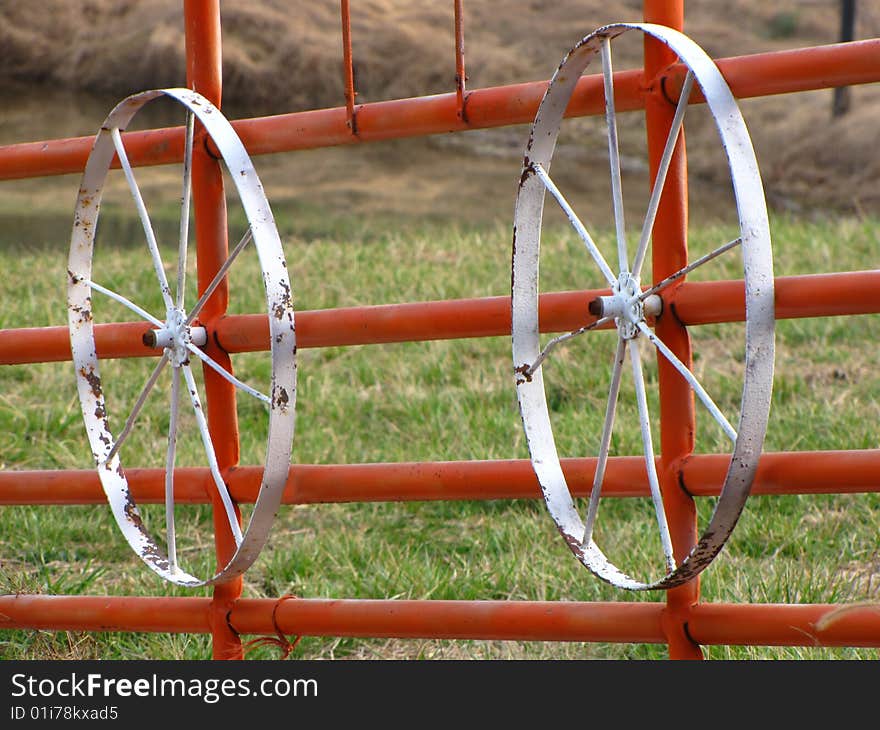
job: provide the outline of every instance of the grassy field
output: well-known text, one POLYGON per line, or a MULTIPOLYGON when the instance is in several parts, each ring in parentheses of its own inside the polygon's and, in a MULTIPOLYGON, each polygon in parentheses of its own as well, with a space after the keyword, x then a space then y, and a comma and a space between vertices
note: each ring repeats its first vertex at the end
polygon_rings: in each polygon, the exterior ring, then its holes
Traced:
MULTIPOLYGON (((289 592, 305 597, 547 600, 657 600, 660 596, 625 593, 595 580, 567 551, 540 499, 506 502, 304 505, 282 509, 268 547, 245 577, 246 597, 275 597, 289 592)), ((300 350, 295 464, 527 458, 511 374, 509 337, 483 339, 300 350)), ((299 309, 509 294, 510 230, 504 226, 474 228, 427 225, 398 228, 335 217, 332 230, 313 213, 276 209, 299 309)), ((880 565, 875 538, 880 530, 880 495, 752 497, 730 542, 702 577, 703 600, 735 602, 843 602, 876 600, 880 565)), ((880 317, 780 321, 774 398, 766 451, 878 448, 880 317)), ((132 595, 209 595, 166 586, 130 553, 105 507, 0 507, 0 592, 132 595)), ((69 363, 4 367, 0 372, 0 469, 90 468, 89 454, 69 363)), ((294 656, 306 658, 662 658, 666 648, 640 645, 305 638, 294 656)), ((595 454, 607 386, 607 368, 584 368, 590 357, 610 363, 611 338, 598 334, 582 337, 554 359, 547 375, 562 455, 595 454)), ((880 239, 878 220, 849 218, 804 223, 776 216, 773 223, 776 275, 873 268, 880 239)), ((211 654, 207 636, 0 632, 0 656, 7 658, 206 658, 211 654)), ((0 255, 4 276, 0 328, 64 324, 66 250, 48 246, 6 247, 0 255)), ((650 509, 639 500, 605 500, 602 509, 601 544, 612 557, 642 565, 654 560, 650 509)), ((736 408, 739 325, 693 328, 697 369, 721 404, 736 408)), ((95 258, 100 280, 153 307, 152 276, 139 246, 125 244, 95 258)), ((567 289, 590 286, 594 275, 567 228, 546 237, 541 287, 567 289)), ((124 464, 156 466, 163 459, 166 417, 160 405, 146 411, 125 450, 124 464)), ((110 362, 104 372, 111 418, 118 424, 148 373, 149 364, 138 360, 110 362)), ((182 551, 192 571, 211 569, 210 512, 202 507, 181 510, 182 551)), ((877 652, 851 649, 709 647, 709 658, 868 658, 877 652)), ((241 399, 242 464, 260 464, 265 444, 261 407, 241 399)), ((262 310, 254 262, 242 261, 232 281, 233 312, 262 310)), ((634 416, 623 409, 613 453, 639 453, 634 416)), ((267 356, 257 353, 235 357, 236 372, 253 383, 268 376, 267 356)), ((104 233, 118 242, 137 237, 135 224, 107 215, 104 233)), ((692 241, 724 242, 732 233, 721 226, 692 230, 692 241)), ((198 445, 188 436, 181 447, 181 463, 201 463, 198 445)), ((700 431, 699 450, 712 451, 722 444, 710 429, 700 431)), ((734 276, 736 263, 721 261, 705 278, 734 276)), ((122 314, 106 304, 96 315, 104 322, 122 314)), ((248 658, 273 658, 272 650, 259 647, 248 658)), ((657 380, 651 357, 646 362, 649 385, 657 380)), ((146 510, 148 523, 162 515, 151 507, 146 510)))

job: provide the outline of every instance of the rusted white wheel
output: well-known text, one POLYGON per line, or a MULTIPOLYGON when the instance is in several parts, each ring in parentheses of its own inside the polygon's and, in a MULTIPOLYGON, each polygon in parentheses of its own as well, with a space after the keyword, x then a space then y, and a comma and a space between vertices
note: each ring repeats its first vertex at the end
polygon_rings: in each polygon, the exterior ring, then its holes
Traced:
MULTIPOLYGON (((293 439, 296 384, 295 333, 290 284, 278 231, 256 171, 238 136, 219 110, 198 93, 185 89, 151 90, 128 97, 113 109, 98 132, 84 171, 76 204, 68 268, 68 318, 73 361, 86 431, 101 482, 113 514, 127 542, 154 572, 177 585, 195 586, 222 582, 242 573, 255 561, 266 541, 286 483, 293 439), (167 96, 185 107, 187 120, 177 260, 171 269, 177 283, 169 283, 156 234, 130 164, 121 133, 146 103, 167 96), (262 390, 241 380, 202 350, 210 334, 197 320, 205 302, 234 268, 241 252, 251 241, 256 251, 261 275, 253 280, 265 293, 272 370, 262 390), (219 152, 240 199, 249 228, 197 301, 187 301, 186 288, 194 121, 197 117, 219 152), (211 368, 237 387, 241 398, 256 401, 265 414, 267 439, 264 471, 259 495, 244 534, 218 463, 192 362, 211 368), (179 564, 175 526, 175 468, 180 422, 186 414, 198 431, 204 459, 211 473, 211 488, 218 492, 238 548, 229 562, 207 578, 192 575, 179 564), (98 212, 113 157, 118 157, 148 244, 147 268, 153 269, 163 311, 151 312, 120 286, 101 284, 101 271, 92 272, 98 212), (95 305, 100 297, 153 326, 144 335, 145 354, 159 355, 129 413, 110 413, 95 338, 95 305), (165 540, 159 541, 152 536, 133 497, 121 461, 127 441, 147 403, 160 398, 157 385, 164 380, 169 390, 167 443, 161 463, 165 471, 165 540)), ((122 250, 117 256, 134 256, 122 250)))
POLYGON ((649 24, 614 24, 599 29, 579 42, 565 58, 550 83, 531 128, 515 210, 512 286, 512 346, 517 395, 532 463, 550 513, 572 552, 593 574, 618 587, 634 590, 665 589, 687 582, 705 568, 725 545, 744 507, 762 451, 770 407, 774 358, 774 284, 768 219, 762 183, 750 138, 735 100, 717 67, 703 50, 684 35, 666 27, 649 24), (657 474, 646 385, 639 351, 652 351, 669 362, 690 386, 711 421, 731 443, 730 460, 717 503, 694 549, 676 564, 657 474), (694 83, 700 88, 712 116, 728 164, 740 236, 695 259, 675 275, 649 286, 642 285, 642 272, 663 187, 694 83), (663 297, 671 283, 720 256, 734 256, 740 252, 745 288, 746 318, 741 398, 738 414, 722 412, 696 376, 652 330, 653 316, 663 316, 663 297), (688 71, 641 227, 632 233, 636 246, 627 246, 617 122, 614 105, 611 41, 632 30, 657 38, 675 52, 688 71), (568 341, 603 324, 615 327, 617 340, 602 431, 595 441, 598 450, 597 469, 584 516, 577 508, 561 468, 545 391, 545 370, 568 341), (624 370, 630 368, 645 465, 662 550, 655 577, 636 578, 615 565, 592 540, 611 444, 624 370), (549 174, 563 116, 577 82, 595 55, 600 55, 605 82, 606 118, 617 265, 608 263, 598 245, 549 174), (582 328, 554 337, 542 347, 539 337, 538 301, 540 244, 546 192, 560 205, 610 290, 591 303, 582 328))

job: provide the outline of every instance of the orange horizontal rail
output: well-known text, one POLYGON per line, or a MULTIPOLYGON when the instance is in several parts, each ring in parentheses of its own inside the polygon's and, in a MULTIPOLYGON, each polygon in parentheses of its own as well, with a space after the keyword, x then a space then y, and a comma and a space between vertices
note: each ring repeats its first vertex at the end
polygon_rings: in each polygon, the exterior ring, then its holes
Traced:
MULTIPOLYGON (((277 601, 258 599, 237 603, 229 619, 240 633, 272 634, 271 613, 277 603, 278 626, 286 633, 315 635, 425 638, 664 643, 668 640, 658 626, 666 607, 654 602, 601 602, 591 603, 475 601, 377 601, 351 600, 335 601, 305 600, 277 601)), ((694 606, 686 617, 689 633, 696 642, 704 644, 782 645, 797 646, 880 646, 880 606, 855 607, 846 612, 840 605, 761 605, 709 604, 694 606), (724 633, 731 624, 738 629, 724 633)))
MULTIPOLYGON (((493 297, 302 311, 296 313, 297 348, 386 343, 433 339, 468 338, 510 334, 510 297, 493 297)), ((0 364, 18 364, 67 360, 71 358, 68 328, 63 326, 0 330, 0 364)), ((267 315, 247 315, 227 315, 215 323, 217 341, 229 352, 263 351, 269 348, 267 315)), ((154 356, 157 351, 142 344, 142 336, 152 326, 146 323, 115 323, 95 326, 97 353, 105 358, 154 356)), ((590 301, 603 292, 597 291, 542 294, 540 313, 546 326, 561 329, 578 327, 590 301)))
MULTIPOLYGON (((607 642, 666 643, 661 623, 666 607, 660 602, 574 602, 322 599, 304 598, 295 600, 239 599, 232 605, 227 622, 241 635, 275 635, 277 626, 286 635, 607 642)), ((718 604, 693 605, 686 616, 689 633, 698 644, 805 646, 880 646, 880 611, 877 606, 810 604, 718 604)), ((53 596, 20 594, 0 597, 0 629, 24 628, 82 631, 121 631, 210 633, 210 598, 182 597, 53 596)))
POLYGON ((146 597, 68 596, 16 594, 0 596, 0 629, 27 628, 58 630, 129 631, 191 633, 207 633, 211 631, 210 620, 211 599, 192 597, 146 597))
MULTIPOLYGON (((529 460, 485 460, 469 461, 304 465, 292 465, 282 501, 286 504, 399 501, 530 499, 542 496, 529 460)), ((763 453, 751 493, 756 495, 865 493, 880 491, 880 450, 865 450, 763 453)), ((0 505, 55 505, 100 504, 106 501, 95 470, 0 471, 0 505)), ((693 455, 681 466, 681 483, 689 494, 701 497, 717 496, 729 462, 729 455, 693 455)), ((650 495, 642 456, 611 457, 602 490, 605 497, 633 497, 650 495)), ((175 500, 179 503, 210 503, 213 481, 207 468, 178 468, 175 472, 175 500)), ((140 503, 164 503, 164 469, 130 468, 125 471, 134 498, 140 503)), ((239 503, 254 503, 260 488, 262 467, 242 466, 229 469, 225 474, 232 497, 239 503)), ((595 472, 596 458, 563 458, 563 470, 573 495, 588 496, 595 472)))
POLYGON ((753 604, 749 605, 713 604, 701 604, 694 607, 688 617, 688 633, 696 643, 706 645, 804 646, 809 647, 880 647, 880 603, 872 605, 840 604, 832 605, 753 604))
MULTIPOLYGON (((775 312, 777 319, 803 318, 868 314, 880 312, 880 269, 864 271, 840 272, 775 278, 775 312)), ((742 281, 718 281, 714 282, 690 282, 681 285, 675 293, 673 304, 677 315, 684 325, 697 325, 744 320, 745 313, 742 281)))
POLYGON ((301 599, 278 602, 269 598, 237 602, 230 615, 230 622, 240 634, 269 634, 274 630, 265 622, 275 608, 279 628, 286 633, 326 636, 359 636, 413 638, 512 640, 665 643, 660 621, 664 608, 662 604, 650 602, 606 602, 584 603, 569 602, 418 600, 339 600, 301 599))
MULTIPOLYGON (((279 628, 286 632, 304 635, 519 639, 664 642, 659 620, 664 606, 658 603, 587 603, 559 602, 343 600, 305 599, 278 601, 268 599, 237 599, 227 619, 239 634, 276 634, 272 616, 274 610, 279 628)), ((209 598, 187 598, 52 596, 18 594, 14 596, 0 596, 0 628, 50 628, 54 630, 96 631, 131 631, 209 633, 209 598)))
MULTIPOLYGON (((510 297, 495 297, 379 305, 297 312, 297 344, 301 348, 373 344, 510 335, 510 297)), ((781 319, 790 318, 869 314, 880 312, 880 270, 783 277, 776 278, 776 316, 781 319)), ((745 315, 742 280, 713 282, 685 282, 675 290, 671 303, 679 320, 687 325, 742 321, 745 315)), ((70 360, 70 346, 67 326, 0 330, 0 365, 70 360)), ((540 298, 540 320, 543 333, 575 330, 594 319, 587 311, 588 303, 605 290, 546 293, 540 298)), ((227 315, 213 324, 217 341, 230 353, 268 350, 268 323, 265 315, 227 315)), ((142 336, 151 326, 145 323, 121 323, 96 326, 96 342, 101 358, 153 356, 156 351, 143 345, 142 336)))
MULTIPOLYGON (((877 55, 880 50, 880 39, 865 40, 756 54, 716 60, 717 64, 731 90, 737 98, 752 98, 875 82, 879 81, 877 55)), ((686 71, 684 66, 676 65, 663 74, 663 85, 669 98, 678 99, 686 71)), ((703 102, 702 96, 697 90, 691 99, 692 103, 703 102)))
MULTIPOLYGON (((353 110, 357 117, 357 136, 352 134, 346 106, 234 121, 234 126, 251 156, 364 142, 529 123, 533 120, 548 81, 538 81, 469 91, 466 95, 467 121, 460 116, 457 92, 357 105, 353 110)), ((736 97, 745 98, 880 81, 880 65, 875 61, 880 53, 880 39, 858 41, 721 59, 716 62, 736 97)), ((83 169, 94 139, 92 136, 0 146, 0 180, 78 173, 83 169)), ((132 165, 163 165, 182 160, 184 128, 176 127, 125 134, 125 143, 132 165)), ((604 113, 602 76, 590 74, 579 82, 566 115, 583 116, 604 113)), ((631 111, 643 108, 646 90, 640 69, 615 73, 615 98, 617 111, 631 111)), ((674 66, 666 72, 669 87, 681 82, 684 70, 674 66)))
MULTIPOLYGON (((69 332, 67 326, 49 326, 0 330, 0 365, 6 365, 64 361, 71 359, 69 332)), ((99 354, 106 358, 117 358, 155 355, 156 351, 145 346, 142 341, 143 334, 153 326, 146 323, 136 322, 96 325, 96 340, 99 354)))

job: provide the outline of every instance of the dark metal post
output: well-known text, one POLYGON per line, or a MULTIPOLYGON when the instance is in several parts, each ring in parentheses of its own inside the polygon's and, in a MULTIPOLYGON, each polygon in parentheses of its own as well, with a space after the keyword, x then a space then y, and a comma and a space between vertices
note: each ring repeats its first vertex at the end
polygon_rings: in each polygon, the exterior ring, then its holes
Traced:
MULTIPOLYGON (((855 28, 856 0, 841 0, 841 17, 840 36, 839 40, 842 42, 849 42, 855 40, 855 28)), ((845 86, 834 88, 832 115, 834 117, 841 117, 849 111, 851 101, 850 88, 845 86)))

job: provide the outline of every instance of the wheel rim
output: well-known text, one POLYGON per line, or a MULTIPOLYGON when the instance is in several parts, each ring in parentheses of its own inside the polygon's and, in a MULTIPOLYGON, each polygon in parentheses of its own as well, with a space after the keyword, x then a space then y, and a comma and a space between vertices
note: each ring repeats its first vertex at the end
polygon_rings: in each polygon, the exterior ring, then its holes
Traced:
POLYGON ((123 100, 111 111, 97 135, 82 178, 76 206, 68 267, 68 321, 77 388, 88 438, 100 480, 115 519, 129 545, 154 572, 173 583, 190 587, 224 582, 244 572, 258 557, 267 539, 288 476, 293 435, 296 388, 296 341, 290 284, 281 243, 269 204, 248 154, 229 122, 206 98, 186 88, 145 91, 123 100), (168 282, 148 214, 128 160, 121 133, 145 104, 164 95, 185 106, 188 114, 178 252, 176 293, 168 282), (197 322, 203 304, 229 273, 237 256, 252 241, 256 250, 264 284, 270 337, 271 375, 268 396, 240 380, 200 350, 209 335, 197 322), (219 492, 237 548, 229 561, 210 577, 200 579, 181 568, 177 560, 174 521, 174 470, 178 429, 178 393, 187 391, 211 473, 211 487, 219 492), (235 509, 218 466, 197 386, 189 364, 191 355, 213 369, 246 394, 263 402, 269 411, 263 482, 246 530, 242 535, 235 509), (248 230, 199 300, 187 311, 184 300, 194 118, 198 119, 220 154, 233 181, 248 222, 248 230), (129 298, 93 280, 92 268, 98 212, 113 156, 118 155, 143 226, 165 308, 165 317, 155 316, 129 298), (118 435, 112 433, 96 347, 92 300, 93 294, 114 299, 153 326, 144 336, 144 344, 162 353, 118 435), (155 385, 168 368, 172 374, 165 484, 166 539, 163 546, 148 530, 129 487, 120 459, 120 450, 155 385))
POLYGON ((742 511, 755 474, 766 431, 773 377, 774 329, 773 269, 766 206, 754 151, 736 102, 715 64, 694 42, 675 30, 652 24, 616 24, 603 27, 581 40, 565 58, 550 83, 531 128, 515 210, 512 283, 512 351, 518 400, 532 463, 548 509, 571 551, 594 575, 618 587, 633 590, 666 589, 689 581, 709 565, 727 541, 742 511), (715 510, 693 549, 680 564, 674 561, 656 469, 638 348, 646 340, 684 376, 696 396, 733 442, 730 462, 715 510), (700 88, 714 120, 730 172, 741 237, 697 260, 676 275, 643 290, 639 279, 671 155, 681 127, 692 82, 700 88), (739 420, 734 429, 699 382, 650 329, 645 308, 655 309, 667 285, 734 247, 742 251, 746 309, 745 366, 739 420), (629 251, 626 244, 611 60, 610 40, 635 29, 668 45, 689 70, 635 251, 629 251), (581 518, 565 480, 553 435, 544 384, 543 364, 555 346, 598 326, 598 322, 616 325, 618 338, 593 488, 585 519, 581 518), (592 537, 627 350, 630 354, 647 473, 665 557, 666 573, 659 579, 640 580, 619 569, 598 547, 592 537), (606 113, 618 263, 616 271, 606 261, 587 230, 548 174, 564 112, 579 79, 595 55, 601 55, 607 100, 606 113), (611 293, 590 304, 594 320, 577 330, 555 338, 541 349, 538 316, 538 269, 545 192, 560 205, 605 279, 611 293))

